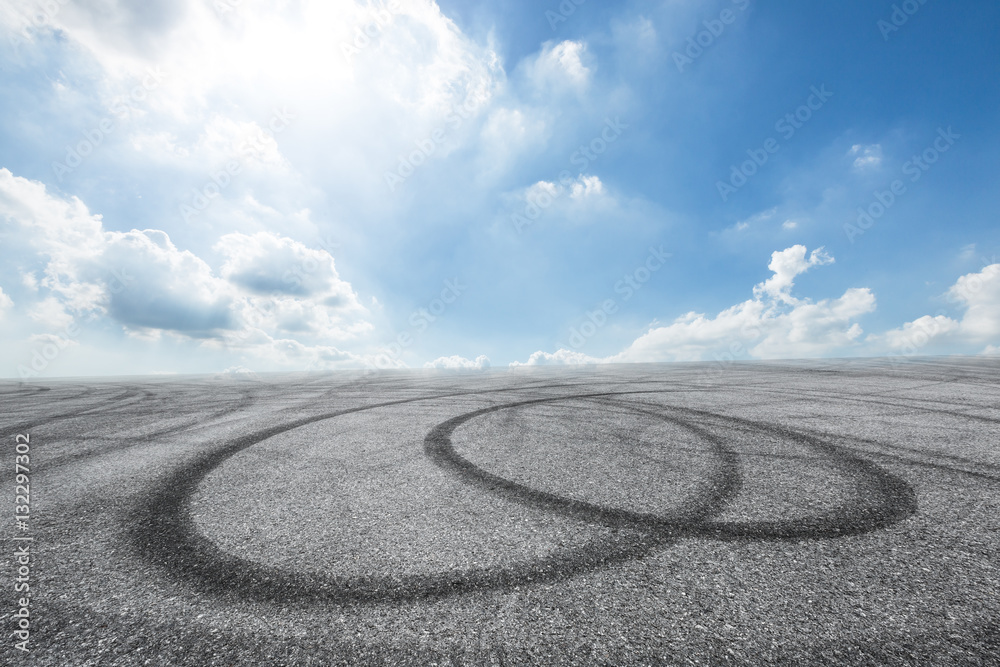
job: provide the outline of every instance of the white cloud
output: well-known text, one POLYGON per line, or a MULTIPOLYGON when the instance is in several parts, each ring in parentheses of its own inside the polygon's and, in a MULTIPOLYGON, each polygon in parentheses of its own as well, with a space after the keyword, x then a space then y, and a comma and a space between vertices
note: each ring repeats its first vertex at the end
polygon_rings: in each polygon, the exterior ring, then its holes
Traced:
POLYGON ((987 345, 981 352, 992 355, 995 342, 1000 340, 1000 264, 990 264, 978 272, 962 275, 947 292, 947 299, 965 311, 959 321, 940 314, 933 316, 926 315, 906 323, 902 327, 888 331, 881 337, 890 349, 907 354, 913 354, 927 350, 930 346, 948 343, 971 346, 987 345))
POLYGON ((587 54, 587 46, 583 42, 568 40, 558 43, 546 42, 536 59, 526 65, 529 78, 539 90, 583 89, 588 84, 592 71, 584 64, 587 54))
POLYGON ((67 328, 73 321, 73 316, 67 312, 65 304, 59 299, 53 296, 50 296, 34 303, 31 307, 28 313, 29 318, 35 322, 50 330, 61 330, 67 328))
POLYGON ((489 113, 480 132, 478 145, 481 152, 478 169, 481 177, 495 176, 508 170, 521 157, 545 145, 548 134, 548 126, 541 113, 533 109, 500 107, 489 113))
POLYGON ((328 305, 358 305, 357 300, 349 285, 341 280, 335 267, 334 259, 326 249, 312 249, 297 241, 268 232, 260 232, 250 235, 236 232, 222 236, 215 246, 215 250, 224 256, 225 260, 220 270, 221 276, 249 292, 258 294, 277 293, 285 295, 322 297, 328 301, 328 305))
POLYGON ((256 382, 261 380, 253 370, 241 365, 231 366, 215 376, 216 379, 227 380, 256 382))
POLYGON ((777 212, 777 207, 772 207, 772 208, 761 211, 743 220, 737 222, 733 225, 732 229, 737 232, 741 232, 759 224, 767 221, 774 217, 777 212))
POLYGON ((600 195, 604 194, 604 187, 599 177, 594 175, 588 176, 581 175, 576 182, 571 185, 570 193, 570 197, 577 200, 586 198, 595 195, 600 195))
POLYGON ((232 294, 225 283, 213 275, 208 265, 190 252, 178 250, 164 232, 158 230, 104 231, 100 215, 92 215, 78 198, 67 200, 47 194, 44 184, 13 176, 7 169, 0 169, 0 213, 15 225, 44 262, 43 277, 38 285, 46 294, 28 311, 35 321, 50 327, 64 327, 72 316, 94 316, 109 315, 127 327, 166 329, 202 336, 215 329, 228 327, 232 324, 228 309, 232 294))
POLYGON ((855 158, 853 162, 853 168, 858 171, 876 168, 882 163, 882 148, 880 144, 863 145, 859 144, 854 144, 849 151, 848 155, 855 158))
MULTIPOLYGON (((436 158, 478 138, 479 123, 460 119, 460 130, 450 124, 454 109, 472 110, 471 118, 487 115, 507 76, 493 47, 470 40, 433 0, 409 0, 388 5, 364 0, 303 0, 298 2, 177 0, 137 3, 126 0, 98 0, 62 5, 46 30, 59 35, 59 45, 94 70, 96 81, 70 80, 61 113, 69 117, 84 103, 92 113, 94 100, 104 107, 104 115, 118 120, 99 150, 120 168, 138 165, 182 170, 200 186, 209 182, 209 175, 235 156, 245 163, 238 183, 215 200, 242 199, 247 188, 271 192, 272 200, 296 191, 313 192, 316 183, 336 183, 367 207, 388 206, 382 174, 414 151, 414 141, 426 141, 438 128, 447 130, 447 138, 435 153, 436 158), (280 137, 259 141, 251 155, 240 149, 247 137, 265 136, 274 109, 289 109, 296 117, 280 137), (129 96, 150 70, 160 68, 161 82, 136 101, 129 96), (120 119, 111 112, 124 96, 132 110, 120 119)), ((539 121, 521 118, 526 144, 533 142, 539 121)), ((500 119, 498 131, 518 126, 518 118, 500 119)), ((210 217, 226 219, 225 207, 215 203, 210 217)), ((53 48, 49 40, 39 40, 38 49, 53 48)), ((172 183, 186 180, 175 172, 172 183)), ((514 103, 512 112, 525 115, 514 103)))
POLYGON ((2 317, 5 311, 13 307, 14 303, 10 297, 4 293, 3 287, 0 287, 0 317, 2 317))
MULTIPOLYGON (((954 335, 961 327, 959 322, 943 315, 923 316, 914 321, 905 323, 902 327, 888 331, 882 337, 887 345, 893 350, 911 354, 932 343, 936 343, 954 335)), ((877 340, 873 336, 873 342, 877 340)))
POLYGON ((299 338, 303 336, 319 340, 343 340, 371 332, 372 326, 366 319, 368 312, 361 304, 350 284, 340 278, 333 258, 326 250, 309 248, 299 242, 267 232, 259 232, 253 235, 234 233, 223 236, 214 248, 226 258, 219 273, 242 294, 234 308, 245 325, 299 338))
POLYGON ((231 3, 184 0, 137 3, 126 0, 101 0, 97 2, 64 4, 51 18, 51 26, 90 52, 110 76, 123 79, 144 71, 150 62, 171 63, 171 94, 160 101, 178 113, 204 103, 206 96, 220 88, 233 91, 256 89, 283 93, 327 86, 332 82, 346 83, 374 71, 391 75, 372 82, 393 98, 414 108, 447 106, 457 84, 474 82, 491 58, 466 39, 432 0, 412 0, 395 4, 393 10, 381 11, 374 3, 351 0, 303 0, 290 12, 286 3, 246 0, 231 3), (358 31, 368 28, 368 39, 358 39, 358 31))
POLYGON ((46 334, 34 334, 29 337, 29 341, 39 346, 53 345, 59 349, 64 349, 68 347, 76 346, 80 345, 77 341, 53 334, 44 333, 46 334))
POLYGON ((514 368, 524 366, 559 365, 587 365, 601 363, 605 360, 592 357, 579 352, 564 349, 560 349, 554 353, 550 353, 542 351, 537 351, 531 355, 527 361, 522 363, 517 361, 510 363, 510 367, 514 368))
POLYGON ((526 189, 523 194, 523 199, 528 202, 544 202, 551 198, 553 199, 560 196, 563 190, 560 186, 553 182, 545 181, 539 181, 526 189))
POLYGON ((55 294, 70 311, 83 312, 100 308, 101 290, 95 286, 80 280, 80 274, 91 261, 103 251, 104 242, 101 217, 90 214, 83 202, 75 197, 65 199, 49 196, 43 184, 14 176, 9 170, 0 167, 0 215, 15 227, 19 227, 20 234, 12 233, 30 250, 47 259, 39 286, 55 294))
POLYGON ((732 307, 711 318, 699 313, 689 313, 667 326, 652 329, 611 360, 626 362, 659 361, 697 361, 728 355, 761 358, 788 358, 824 356, 855 345, 862 334, 860 326, 853 320, 875 309, 875 298, 867 288, 848 290, 841 298, 813 303, 798 299, 792 308, 765 295, 732 307))
POLYGON ((807 250, 805 246, 796 245, 781 251, 775 251, 767 267, 775 274, 767 280, 754 288, 754 296, 759 298, 762 294, 786 303, 798 303, 790 294, 790 290, 794 284, 794 278, 814 266, 833 263, 833 258, 826 254, 822 248, 815 249, 807 259, 806 254, 807 250))
POLYGON ((424 363, 424 368, 432 369, 461 370, 482 370, 490 367, 490 361, 488 357, 484 355, 479 356, 474 360, 472 360, 456 355, 445 357, 441 357, 430 362, 424 363))
MULTIPOLYGON (((540 181, 508 197, 512 209, 519 210, 532 221, 544 212, 563 211, 568 209, 578 210, 583 207, 590 211, 596 202, 613 203, 613 197, 607 193, 603 183, 598 176, 581 174, 574 178, 571 177, 562 182, 540 181)), ((576 216, 574 220, 581 220, 581 216, 576 216)))
MULTIPOLYGON (((235 162, 240 170, 257 168, 271 173, 287 171, 290 167, 288 161, 282 154, 276 138, 276 133, 254 121, 239 121, 214 112, 205 124, 198 136, 191 141, 185 141, 166 131, 152 130, 139 130, 130 135, 131 146, 146 159, 152 159, 182 167, 187 164, 194 164, 221 170, 225 165, 235 162)), ((282 132, 290 124, 295 122, 295 114, 291 111, 278 109, 281 123, 274 123, 282 132)), ((261 123, 267 124, 267 119, 262 119, 261 123)))
POLYGON ((229 284, 215 275, 208 263, 190 251, 177 249, 165 232, 158 230, 132 230, 126 233, 105 232, 106 247, 91 263, 94 270, 80 278, 103 285, 108 314, 129 328, 143 328, 177 332, 200 338, 215 335, 217 331, 238 327, 238 322, 233 318, 232 307, 236 294, 229 284))
POLYGON ((234 349, 262 349, 271 360, 312 359, 327 362, 362 359, 329 346, 327 341, 353 338, 372 330, 366 314, 351 286, 338 275, 333 258, 326 250, 311 249, 294 240, 263 231, 252 235, 237 233, 222 236, 215 248, 225 258, 218 273, 203 259, 189 251, 177 248, 166 233, 160 230, 104 231, 100 216, 90 214, 83 202, 49 195, 42 184, 12 175, 8 170, 0 169, 0 214, 10 222, 19 237, 28 238, 43 265, 37 300, 27 307, 32 320, 50 330, 66 327, 76 316, 112 318, 133 338, 155 341, 165 332, 234 349))
POLYGON ((794 278, 814 266, 829 264, 834 261, 819 248, 808 254, 805 246, 797 245, 772 254, 769 266, 774 275, 753 288, 754 298, 733 306, 712 317, 694 311, 681 316, 669 325, 653 327, 617 355, 600 359, 564 349, 552 354, 540 351, 533 354, 525 364, 517 363, 511 365, 614 363, 709 360, 724 355, 763 358, 786 358, 826 356, 858 345, 863 332, 856 319, 875 309, 875 296, 866 288, 850 288, 841 297, 814 302, 792 296, 794 278))
POLYGON ((967 309, 962 320, 962 334, 975 341, 992 342, 1000 336, 1000 264, 992 264, 983 268, 980 272, 965 275, 959 278, 949 291, 949 296, 967 309))
POLYGON ((754 298, 729 308, 712 317, 697 313, 688 313, 667 326, 652 328, 611 361, 691 361, 709 359, 719 355, 747 356, 759 358, 785 358, 825 356, 857 344, 863 331, 855 319, 875 309, 875 296, 866 288, 850 288, 839 298, 813 302, 791 296, 794 278, 814 266, 832 263, 833 259, 818 248, 808 255, 805 246, 798 245, 773 253, 769 267, 774 275, 753 288, 754 298))
POLYGON ((798 226, 798 222, 793 220, 786 220, 782 225, 783 229, 788 230, 795 230, 798 226))

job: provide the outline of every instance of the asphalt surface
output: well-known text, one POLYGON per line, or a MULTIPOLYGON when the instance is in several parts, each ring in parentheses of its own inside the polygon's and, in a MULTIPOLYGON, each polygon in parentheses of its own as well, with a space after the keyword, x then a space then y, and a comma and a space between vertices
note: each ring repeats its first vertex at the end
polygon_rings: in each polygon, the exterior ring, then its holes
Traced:
POLYGON ((714 365, 680 364, 483 372, 277 375, 251 380, 199 377, 0 383, 5 495, 14 496, 15 434, 30 433, 30 516, 28 530, 16 530, 13 514, 4 521, 4 610, 17 610, 15 537, 31 537, 29 653, 15 649, 17 620, 6 616, 0 663, 14 665, 717 664, 1000 665, 1000 359, 855 360, 714 365))

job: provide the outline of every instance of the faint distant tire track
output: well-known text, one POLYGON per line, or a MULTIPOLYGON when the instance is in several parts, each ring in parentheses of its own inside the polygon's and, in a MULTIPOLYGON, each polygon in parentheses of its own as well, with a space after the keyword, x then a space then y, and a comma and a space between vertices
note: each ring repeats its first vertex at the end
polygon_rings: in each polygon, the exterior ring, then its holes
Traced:
POLYGON ((158 430, 148 434, 115 442, 108 438, 98 438, 102 446, 84 451, 71 453, 55 457, 46 461, 45 466, 46 470, 52 470, 87 459, 120 452, 141 445, 151 443, 166 436, 171 436, 183 433, 226 416, 249 409, 254 403, 256 396, 256 392, 249 390, 243 392, 239 400, 205 416, 189 420, 176 425, 158 430))
MULTIPOLYGON (((122 402, 136 397, 142 394, 140 401, 153 396, 152 392, 138 387, 127 386, 123 392, 107 398, 98 404, 85 406, 63 413, 20 422, 10 426, 1 427, 9 433, 20 433, 32 430, 56 422, 87 415, 96 411, 117 408, 131 404, 122 402)), ((90 391, 83 394, 89 395, 90 391)))
MULTIPOLYGON (((796 388, 795 390, 769 388, 757 388, 763 392, 786 395, 796 397, 807 396, 811 399, 818 397, 827 397, 850 403, 859 403, 867 405, 876 405, 913 410, 920 414, 937 414, 995 424, 1000 423, 1000 418, 982 416, 963 411, 929 407, 920 404, 928 404, 936 406, 954 406, 959 405, 954 402, 936 399, 913 397, 898 397, 894 400, 887 400, 880 398, 873 398, 881 394, 862 395, 862 396, 844 391, 837 391, 796 388)), ((964 405, 965 409, 986 409, 986 406, 972 406, 964 405)))

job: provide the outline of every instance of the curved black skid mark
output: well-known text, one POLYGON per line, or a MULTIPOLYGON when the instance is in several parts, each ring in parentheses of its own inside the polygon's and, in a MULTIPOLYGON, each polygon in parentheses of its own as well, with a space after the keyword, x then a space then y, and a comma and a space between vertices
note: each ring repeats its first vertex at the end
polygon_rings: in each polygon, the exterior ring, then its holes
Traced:
MULTIPOLYGON (((767 434, 801 444, 821 454, 846 474, 855 478, 863 485, 867 496, 875 499, 874 503, 864 505, 857 503, 839 508, 839 512, 820 518, 807 518, 778 522, 735 522, 713 523, 705 527, 712 529, 695 536, 707 536, 719 539, 739 539, 745 537, 760 539, 810 539, 862 534, 894 524, 917 512, 916 492, 908 483, 858 454, 850 447, 835 444, 817 434, 692 408, 672 407, 670 409, 704 420, 717 422, 728 428, 736 428, 750 432, 767 434)), ((639 402, 653 410, 666 409, 662 405, 639 402)))
POLYGON ((595 504, 535 489, 493 474, 480 468, 458 454, 452 446, 451 437, 456 428, 475 418, 503 410, 560 401, 586 399, 594 400, 633 392, 604 393, 530 399, 481 409, 455 417, 434 427, 425 438, 425 452, 434 463, 456 475, 466 482, 524 505, 553 512, 574 519, 620 529, 627 528, 665 532, 669 539, 682 533, 680 528, 694 522, 702 521, 721 512, 738 493, 741 486, 738 460, 735 453, 727 448, 723 440, 704 429, 660 413, 642 411, 655 417, 676 423, 709 441, 720 460, 719 472, 713 479, 712 489, 700 505, 687 507, 670 515, 639 513, 595 504))
MULTIPOLYGON (((905 482, 835 446, 807 438, 807 442, 852 463, 855 470, 869 475, 884 492, 884 499, 895 498, 894 510, 855 511, 844 521, 818 519, 801 522, 742 524, 715 523, 708 519, 721 511, 739 490, 740 480, 736 457, 718 436, 687 420, 655 413, 708 439, 720 457, 720 473, 701 504, 683 508, 673 516, 643 514, 608 508, 531 489, 481 470, 456 454, 449 439, 455 428, 476 416, 513 407, 565 400, 593 399, 640 394, 663 394, 664 390, 609 392, 532 399, 478 410, 454 418, 435 427, 425 438, 425 451, 434 462, 459 474, 465 480, 523 503, 545 508, 576 519, 613 527, 612 535, 542 558, 519 562, 504 568, 477 568, 427 575, 343 577, 296 573, 255 563, 224 552, 198 532, 187 510, 188 501, 206 475, 235 454, 272 437, 322 420, 374 409, 436 399, 517 390, 512 388, 408 398, 356 407, 295 420, 240 437, 203 456, 163 481, 134 513, 130 540, 140 553, 208 594, 279 603, 352 603, 397 602, 437 598, 485 590, 503 590, 530 583, 563 581, 582 573, 645 557, 674 542, 679 537, 712 537, 722 539, 796 539, 838 536, 872 530, 903 518, 915 509, 914 494, 905 482)), ((677 410, 697 415, 701 411, 677 410)), ((713 413, 700 413, 717 419, 713 413)))
POLYGON ((890 407, 899 409, 916 411, 916 414, 937 414, 988 423, 1000 423, 1000 418, 988 417, 954 409, 943 409, 947 407, 963 407, 967 410, 972 409, 988 409, 988 406, 969 406, 953 401, 915 397, 896 396, 894 401, 875 398, 885 396, 885 392, 880 391, 866 395, 849 394, 845 392, 828 391, 819 389, 798 388, 791 390, 782 388, 762 387, 757 389, 763 392, 787 395, 803 401, 814 400, 818 398, 834 398, 840 401, 890 407))
POLYGON ((345 577, 299 574, 266 566, 225 553, 198 532, 187 511, 187 502, 207 474, 233 455, 264 440, 315 422, 357 412, 421 401, 462 396, 481 392, 463 392, 454 394, 418 397, 357 407, 305 418, 259 431, 232 441, 222 448, 199 458, 196 462, 165 480, 134 514, 131 541, 149 559, 164 566, 179 578, 190 582, 206 593, 278 603, 334 602, 339 603, 378 602, 397 602, 437 598, 483 590, 507 589, 532 583, 565 580, 583 572, 602 569, 614 564, 627 562, 654 553, 670 540, 670 535, 625 530, 570 550, 562 550, 544 558, 519 562, 505 568, 492 569, 478 568, 428 575, 345 577))
MULTIPOLYGON (((500 410, 542 403, 583 398, 613 400, 615 396, 650 393, 645 391, 594 394, 565 397, 536 399, 482 409, 455 417, 435 427, 425 439, 425 451, 435 463, 457 474, 465 481, 523 504, 552 511, 575 519, 621 528, 631 528, 665 533, 669 537, 704 537, 718 539, 805 539, 828 538, 865 533, 891 525, 913 514, 917 508, 915 491, 905 481, 845 448, 802 433, 742 419, 689 408, 668 408, 673 412, 745 427, 779 436, 807 446, 826 455, 844 472, 857 478, 875 502, 869 505, 857 503, 844 506, 827 516, 781 521, 721 522, 707 520, 723 509, 720 503, 709 503, 701 515, 669 516, 633 512, 596 505, 530 488, 487 472, 459 455, 452 446, 451 436, 455 429, 471 419, 500 410)), ((731 500, 739 488, 737 455, 724 446, 723 441, 708 430, 681 418, 664 415, 660 406, 643 412, 666 419, 693 431, 713 444, 724 465, 728 477, 721 480, 719 500, 731 500)))
MULTIPOLYGON (((252 405, 256 397, 256 393, 252 389, 241 392, 241 398, 233 405, 228 406, 206 416, 191 420, 137 437, 117 440, 106 438, 95 438, 107 446, 102 448, 67 454, 53 458, 45 463, 45 470, 50 471, 88 459, 121 452, 136 446, 153 442, 160 438, 185 432, 233 413, 244 410, 252 405)), ((91 438, 82 438, 78 440, 86 440, 91 438)))
POLYGON ((60 421, 87 415, 93 412, 122 407, 122 402, 141 394, 145 394, 140 401, 150 397, 150 392, 127 385, 124 391, 104 399, 102 403, 95 405, 82 406, 74 410, 46 417, 39 418, 34 420, 21 422, 8 427, 3 427, 3 430, 13 433, 19 433, 33 430, 45 425, 60 421))

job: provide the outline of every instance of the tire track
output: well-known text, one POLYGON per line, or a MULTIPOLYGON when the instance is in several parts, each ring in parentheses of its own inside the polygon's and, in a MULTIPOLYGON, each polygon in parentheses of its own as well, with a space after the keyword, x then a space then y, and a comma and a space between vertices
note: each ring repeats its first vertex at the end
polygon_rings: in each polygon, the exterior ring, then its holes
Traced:
MULTIPOLYGON (((453 471, 466 481, 488 491, 499 492, 526 505, 544 509, 569 517, 619 528, 626 527, 663 531, 670 537, 708 537, 718 539, 810 539, 861 534, 896 523, 917 511, 915 492, 906 482, 869 461, 854 454, 851 450, 802 433, 749 420, 688 408, 669 408, 669 410, 699 418, 751 428, 754 432, 777 436, 809 447, 825 455, 846 473, 866 480, 868 489, 877 501, 871 506, 842 507, 839 515, 826 518, 809 518, 776 522, 719 522, 706 520, 723 509, 711 504, 703 518, 697 516, 678 518, 608 508, 533 489, 489 473, 460 456, 451 445, 451 434, 462 424, 474 418, 500 410, 528 405, 579 398, 608 399, 616 396, 650 393, 643 391, 593 394, 551 399, 537 399, 483 409, 461 415, 439 425, 426 438, 425 451, 435 463, 453 471)), ((647 414, 666 419, 691 430, 715 445, 717 454, 730 470, 738 469, 737 454, 727 448, 720 438, 687 420, 668 417, 657 410, 648 410, 647 414)), ((732 499, 739 485, 734 476, 722 482, 721 498, 732 499)))
MULTIPOLYGON (((296 573, 260 564, 222 551, 198 531, 188 511, 188 502, 208 473, 239 452, 275 436, 317 422, 359 412, 418 402, 520 390, 510 388, 414 397, 348 408, 275 425, 235 439, 214 451, 204 454, 160 483, 133 515, 130 543, 146 559, 165 567, 174 578, 194 585, 201 591, 224 597, 278 603, 332 602, 339 604, 413 601, 543 582, 556 582, 650 555, 682 538, 743 539, 816 539, 864 533, 893 524, 916 511, 915 494, 905 482, 844 448, 798 432, 689 408, 654 409, 623 403, 620 397, 669 392, 658 389, 548 396, 487 407, 460 415, 435 426, 425 437, 425 453, 435 464, 475 486, 521 504, 550 511, 571 519, 615 529, 610 537, 593 539, 580 547, 560 550, 542 558, 523 560, 504 568, 476 568, 425 575, 370 575, 358 577, 296 573), (497 411, 568 400, 616 401, 626 409, 641 411, 687 429, 710 444, 720 463, 708 490, 671 514, 658 515, 611 508, 542 491, 491 474, 458 455, 450 443, 453 431, 471 419, 497 411), (713 520, 739 492, 742 485, 737 454, 728 448, 724 439, 696 420, 763 430, 813 448, 833 458, 844 471, 864 480, 875 504, 844 506, 833 516, 774 522, 722 522, 713 520)), ((539 385, 532 389, 559 387, 566 389, 566 385, 539 385)))
POLYGON ((90 414, 96 411, 123 407, 120 403, 144 393, 143 400, 153 394, 149 391, 134 387, 127 387, 124 391, 116 395, 109 397, 99 404, 78 408, 70 411, 33 420, 20 422, 11 426, 1 427, 10 433, 21 433, 33 430, 52 423, 90 414))
POLYGON ((613 540, 593 540, 573 550, 561 550, 544 558, 519 563, 509 568, 492 569, 476 568, 459 572, 445 572, 435 575, 344 577, 303 575, 261 565, 223 552, 198 532, 187 511, 187 502, 206 475, 236 453, 274 436, 323 420, 378 408, 492 392, 460 392, 377 403, 304 418, 258 431, 229 442, 226 446, 203 456, 159 485, 133 516, 130 542, 147 559, 168 569, 174 577, 197 586, 199 590, 217 595, 277 603, 335 602, 340 604, 366 602, 397 602, 444 597, 488 589, 505 589, 541 581, 552 582, 569 578, 580 572, 600 569, 650 554, 669 540, 669 535, 651 536, 643 532, 618 534, 613 540))
POLYGON ((136 446, 152 443, 161 438, 189 431, 199 426, 206 425, 228 415, 246 410, 254 404, 257 394, 255 390, 244 390, 240 399, 235 404, 231 404, 206 416, 190 420, 137 437, 116 441, 105 437, 95 438, 106 446, 81 452, 62 455, 46 461, 44 466, 46 471, 56 470, 62 467, 88 459, 121 452, 136 446))

